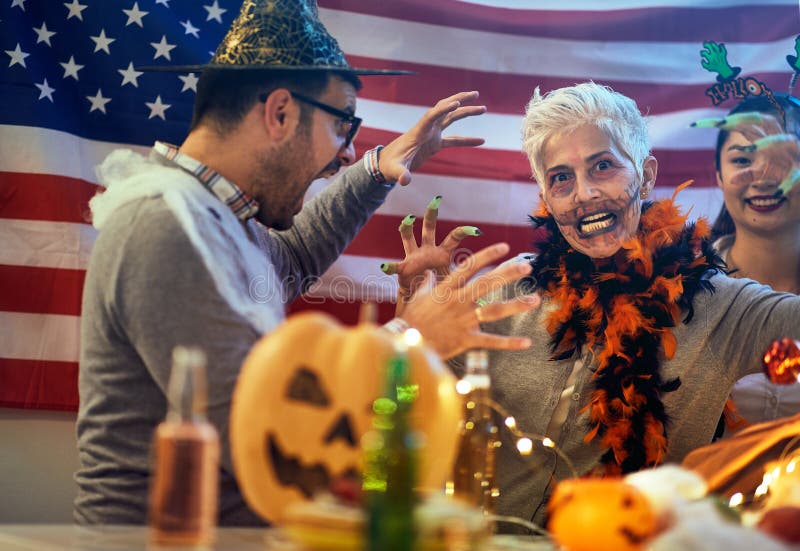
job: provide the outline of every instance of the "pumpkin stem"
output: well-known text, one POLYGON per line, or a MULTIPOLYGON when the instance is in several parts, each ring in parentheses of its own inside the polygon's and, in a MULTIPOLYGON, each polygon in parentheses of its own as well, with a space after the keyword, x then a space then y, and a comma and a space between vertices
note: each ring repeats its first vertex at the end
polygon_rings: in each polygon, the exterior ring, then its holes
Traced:
POLYGON ((377 307, 375 303, 366 301, 362 303, 359 312, 359 324, 366 324, 368 323, 373 324, 377 323, 377 307))

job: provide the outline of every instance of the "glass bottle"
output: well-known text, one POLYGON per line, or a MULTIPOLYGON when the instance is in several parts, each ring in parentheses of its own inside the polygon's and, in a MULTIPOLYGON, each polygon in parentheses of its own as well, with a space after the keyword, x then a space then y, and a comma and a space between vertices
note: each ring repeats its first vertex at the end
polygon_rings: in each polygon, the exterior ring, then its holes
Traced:
POLYGON ((466 370, 457 387, 463 397, 463 416, 457 453, 452 474, 452 492, 454 497, 480 508, 487 514, 493 514, 495 510, 495 503, 499 493, 495 483, 495 462, 496 450, 500 443, 498 436, 498 428, 494 421, 489 403, 490 393, 490 379, 488 369, 488 354, 486 350, 473 350, 466 353, 466 370))
POLYGON ((204 546, 213 544, 217 510, 219 460, 219 442, 216 430, 206 419, 206 361, 204 353, 200 349, 180 347, 173 349, 172 369, 168 385, 168 412, 166 418, 155 430, 153 449, 154 464, 149 497, 149 524, 151 541, 161 545, 183 545, 204 546))
POLYGON ((410 413, 416 396, 415 387, 409 383, 409 364, 405 353, 401 348, 390 361, 386 375, 386 389, 382 397, 374 402, 373 429, 366 434, 363 442, 365 453, 365 464, 363 485, 368 513, 367 538, 369 551, 409 551, 414 548, 415 534, 413 518, 415 502, 414 487, 416 478, 418 437, 410 425, 410 413))

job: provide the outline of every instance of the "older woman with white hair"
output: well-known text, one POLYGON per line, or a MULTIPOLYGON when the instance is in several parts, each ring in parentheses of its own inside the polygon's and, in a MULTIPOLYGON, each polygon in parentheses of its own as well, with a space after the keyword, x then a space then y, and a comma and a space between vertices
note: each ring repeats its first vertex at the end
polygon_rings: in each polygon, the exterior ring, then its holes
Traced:
POLYGON ((776 292, 753 281, 728 278, 708 238, 709 226, 703 219, 691 224, 671 200, 647 201, 655 185, 658 163, 652 155, 645 121, 633 100, 597 83, 586 83, 541 94, 537 88, 527 107, 523 125, 523 145, 540 191, 541 210, 534 218, 534 252, 516 258, 532 265, 531 276, 487 298, 489 302, 536 293, 542 297, 541 308, 480 326, 493 333, 529 337, 534 344, 527 350, 489 352, 493 398, 515 419, 517 428, 559 448, 560 453, 541 445, 528 455, 520 454, 514 433, 501 429, 502 445, 498 451, 496 476, 500 490, 496 512, 544 523, 547 500, 557 480, 580 474, 613 474, 630 472, 668 462, 678 462, 690 451, 710 442, 730 389, 738 378, 760 370, 760 356, 774 338, 799 336, 800 297, 776 292))

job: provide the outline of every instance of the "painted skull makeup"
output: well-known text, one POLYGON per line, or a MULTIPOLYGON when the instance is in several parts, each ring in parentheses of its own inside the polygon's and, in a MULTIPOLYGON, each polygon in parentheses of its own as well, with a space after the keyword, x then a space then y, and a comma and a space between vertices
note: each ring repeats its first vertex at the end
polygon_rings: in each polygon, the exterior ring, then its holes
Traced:
POLYGON ((655 175, 656 160, 650 156, 646 161, 644 172, 649 178, 646 190, 642 188, 642 180, 630 159, 622 153, 605 132, 592 125, 585 125, 570 133, 554 135, 548 142, 544 150, 546 174, 542 199, 556 221, 561 232, 573 248, 593 258, 609 258, 621 248, 622 244, 636 233, 641 215, 641 191, 649 192, 655 175))

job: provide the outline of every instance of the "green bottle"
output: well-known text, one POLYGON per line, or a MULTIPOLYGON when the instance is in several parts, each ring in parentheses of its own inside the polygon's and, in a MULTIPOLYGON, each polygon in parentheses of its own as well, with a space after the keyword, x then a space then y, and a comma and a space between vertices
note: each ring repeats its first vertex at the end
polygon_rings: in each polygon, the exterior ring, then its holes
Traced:
POLYGON ((414 523, 415 487, 419 438, 410 426, 410 412, 417 395, 417 388, 409 383, 409 366, 404 347, 398 345, 398 350, 387 366, 385 392, 373 403, 374 414, 372 430, 365 436, 363 443, 365 454, 364 475, 362 487, 365 493, 368 516, 367 537, 369 551, 409 551, 414 548, 415 534, 414 523))

